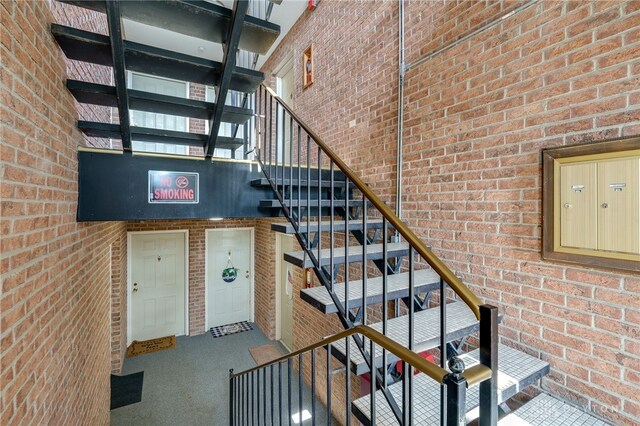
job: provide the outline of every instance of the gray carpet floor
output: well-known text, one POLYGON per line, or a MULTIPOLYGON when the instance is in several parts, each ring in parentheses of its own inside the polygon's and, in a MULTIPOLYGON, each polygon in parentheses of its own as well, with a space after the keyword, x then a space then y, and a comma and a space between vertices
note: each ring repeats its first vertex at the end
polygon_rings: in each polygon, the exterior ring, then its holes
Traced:
MULTIPOLYGON (((140 425, 205 425, 224 426, 229 424, 229 369, 233 368, 237 372, 250 368, 256 365, 248 350, 251 347, 271 343, 275 343, 283 354, 287 352, 282 345, 269 341, 263 333, 254 326, 254 330, 217 338, 213 338, 209 333, 191 337, 183 336, 177 337, 177 348, 125 359, 123 374, 144 371, 142 402, 111 410, 111 425, 125 426, 140 425)), ((317 401, 317 409, 316 421, 320 424, 326 424, 324 406, 317 401)), ((292 395, 296 401, 297 390, 293 388, 292 395)), ((309 389, 303 389, 303 395, 310 395, 309 389)), ((297 377, 292 382, 296 388, 297 377)))

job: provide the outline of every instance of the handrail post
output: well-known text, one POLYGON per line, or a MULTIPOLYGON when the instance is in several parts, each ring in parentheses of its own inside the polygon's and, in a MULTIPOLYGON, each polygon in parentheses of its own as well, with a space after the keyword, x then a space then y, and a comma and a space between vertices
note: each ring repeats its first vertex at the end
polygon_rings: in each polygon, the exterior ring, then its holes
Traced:
POLYGON ((480 383, 479 394, 480 392, 480 415, 479 422, 480 426, 496 426, 498 419, 498 407, 497 392, 498 370, 498 310, 495 306, 484 304, 479 307, 480 311, 480 315, 479 358, 480 364, 484 365, 491 369, 492 374, 490 380, 486 380, 480 383))
POLYGON ((234 380, 233 373, 234 369, 229 369, 229 416, 230 426, 234 426, 235 425, 234 416, 234 380))
POLYGON ((446 412, 447 416, 446 421, 446 426, 461 426, 465 425, 466 407, 466 380, 462 375, 464 368, 464 364, 460 358, 453 357, 448 361, 449 369, 453 372, 444 377, 444 383, 447 389, 446 393, 447 397, 447 401, 441 401, 441 404, 447 404, 446 412))

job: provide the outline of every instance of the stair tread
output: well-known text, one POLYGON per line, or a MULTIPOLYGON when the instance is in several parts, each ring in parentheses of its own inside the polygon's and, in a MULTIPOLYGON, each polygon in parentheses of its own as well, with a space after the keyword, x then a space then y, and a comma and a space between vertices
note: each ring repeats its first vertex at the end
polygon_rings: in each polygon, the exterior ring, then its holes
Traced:
MULTIPOLYGON (((507 346, 498 344, 498 403, 504 402, 549 372, 549 363, 507 346)), ((414 418, 415 424, 426 425, 440 425, 440 384, 424 374, 416 374, 413 379, 414 385, 414 418)), ((381 391, 376 391, 376 425, 396 425, 397 422, 381 391)), ((467 422, 478 416, 473 410, 479 406, 479 385, 468 388, 466 400, 467 422)), ((368 414, 370 410, 370 396, 366 395, 354 401, 352 405, 354 413, 363 423, 368 424, 368 414)), ((479 349, 459 356, 465 362, 465 369, 478 364, 479 349)), ((389 391, 397 401, 402 401, 402 381, 388 387, 389 391)))
MULTIPOLYGON (((277 208, 281 208, 280 202, 276 199, 271 200, 261 200, 259 206, 262 207, 277 208)), ((363 205, 363 201, 349 200, 349 207, 358 207, 363 205)), ((345 200, 333 200, 334 207, 345 207, 345 200)), ((298 202, 296 198, 290 204, 289 199, 285 200, 285 205, 294 207, 298 207, 298 202)), ((329 208, 331 204, 329 200, 321 200, 321 206, 324 207, 329 208)), ((310 204, 311 208, 317 207, 318 203, 318 199, 311 199, 310 204)), ((301 207, 307 207, 307 199, 302 199, 300 203, 301 207)))
MULTIPOLYGON (((208 135, 204 134, 191 133, 141 127, 130 127, 132 139, 139 141, 163 143, 192 146, 203 146, 208 139, 208 135)), ((121 130, 119 124, 115 124, 84 121, 78 121, 78 128, 86 135, 92 137, 121 139, 121 130)), ((227 149, 236 149, 244 145, 244 141, 239 138, 223 137, 219 136, 217 141, 216 148, 227 149)))
MULTIPOLYGON (((130 109, 135 110, 210 120, 215 104, 213 103, 129 89, 128 93, 129 97, 130 109)), ((81 103, 117 107, 117 101, 116 90, 114 86, 105 85, 69 79, 67 83, 67 87, 77 101, 81 103)), ((245 124, 251 117, 252 113, 250 109, 224 105, 221 121, 236 124, 245 124)))
POLYGON ((606 426, 610 425, 590 414, 568 404, 563 401, 548 394, 542 393, 531 400, 515 411, 509 414, 499 421, 498 425, 504 426, 513 425, 544 426, 606 426))
MULTIPOLYGON (((309 186, 317 188, 319 184, 318 179, 312 179, 308 182, 305 178, 300 181, 301 188, 304 189, 309 186)), ((251 186, 270 186, 269 180, 266 178, 259 178, 251 181, 251 186)), ((282 185, 291 186, 291 179, 285 178, 283 182, 282 177, 278 177, 277 184, 281 186, 282 185)), ((334 179, 334 184, 333 184, 335 188, 340 188, 345 186, 344 180, 334 179)), ((331 185, 330 180, 324 178, 321 183, 323 187, 330 187, 331 185)), ((298 181, 294 178, 293 182, 294 188, 298 186, 298 181)), ((355 187, 354 183, 350 183, 349 187, 355 187)), ((303 168, 302 170, 303 176, 306 169, 307 168, 303 168)), ((294 167, 295 170, 295 164, 294 167)))
MULTIPOLYGON (((125 40, 124 45, 125 63, 128 70, 168 78, 215 86, 219 85, 222 69, 221 63, 125 40)), ((109 37, 107 36, 57 24, 51 24, 51 32, 68 59, 112 67, 112 58, 109 37)), ((230 89, 243 92, 253 93, 264 79, 264 73, 246 68, 235 67, 232 74, 230 85, 230 89)))
MULTIPOLYGON (((313 267, 313 261, 302 251, 284 253, 284 259, 290 263, 302 268, 308 268, 313 267)), ((406 243, 387 243, 387 254, 388 258, 403 256, 407 255, 409 250, 409 245, 406 243)), ((377 260, 383 258, 383 244, 371 244, 366 246, 367 260, 377 260)), ((363 245, 349 246, 349 262, 362 262, 363 245)), ((344 247, 334 247, 333 251, 334 265, 345 264, 345 252, 344 247)), ((320 265, 325 266, 330 265, 331 251, 329 248, 321 249, 320 265)), ((316 256, 318 250, 312 250, 316 256)))
MULTIPOLYGON (((289 222, 280 222, 278 223, 272 223, 271 228, 274 231, 287 234, 295 234, 295 227, 289 222)), ((370 230, 382 228, 383 220, 381 219, 367 219, 367 229, 370 230)), ((363 221, 359 219, 360 220, 349 220, 349 229, 357 231, 362 229, 363 225, 363 221)), ((333 220, 334 231, 344 231, 345 227, 345 221, 341 220, 333 220)), ((320 227, 321 231, 330 231, 331 221, 320 221, 320 227)), ((309 230, 312 232, 317 232, 318 228, 318 221, 311 221, 309 224, 309 230)), ((300 233, 308 233, 306 221, 303 220, 300 226, 300 233)), ((389 228, 393 226, 389 224, 389 228)))
MULTIPOLYGON (((320 286, 301 290, 300 295, 302 299, 326 314, 336 313, 337 309, 327 290, 324 286, 320 286)), ((409 272, 405 272, 387 276, 387 292, 389 301, 390 300, 408 296, 409 280, 409 272)), ((415 293, 431 291, 439 288, 439 283, 440 277, 435 271, 428 269, 414 271, 415 293)), ((383 276, 367 278, 367 304, 373 304, 382 302, 383 287, 382 289, 383 276)), ((353 280, 349 282, 349 308, 356 308, 362 306, 362 280, 353 280)), ((334 292, 339 300, 344 304, 345 298, 345 283, 334 283, 334 292)))
MULTIPOLYGON (((421 352, 435 348, 440 345, 440 332, 439 328, 440 308, 436 307, 414 313, 414 352, 421 352)), ((472 311, 464 302, 455 302, 447 304, 447 341, 455 340, 471 334, 478 329, 479 323, 472 311)), ((408 315, 387 319, 387 336, 402 345, 408 348, 408 315)), ((350 355, 351 369, 356 375, 361 375, 369 372, 367 364, 359 350, 352 350, 350 355)), ((342 362, 346 361, 345 341, 339 341, 334 344, 332 348, 333 355, 342 362)), ((376 367, 382 367, 382 348, 377 347, 375 355, 376 367)), ((377 331, 382 332, 382 322, 368 325, 377 331)), ((392 354, 387 353, 387 362, 392 363, 398 359, 392 354)), ((355 348, 354 342, 350 347, 355 348)))

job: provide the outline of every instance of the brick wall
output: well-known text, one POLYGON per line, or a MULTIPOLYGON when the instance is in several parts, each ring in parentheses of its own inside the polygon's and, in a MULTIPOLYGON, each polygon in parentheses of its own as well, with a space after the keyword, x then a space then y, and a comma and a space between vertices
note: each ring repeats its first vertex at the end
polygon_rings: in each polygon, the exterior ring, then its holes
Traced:
MULTIPOLYGON (((53 19, 47 1, 6 1, 0 7, 2 34, 0 49, 3 63, 1 117, 2 127, 1 168, 1 230, 0 363, 1 403, 0 424, 109 424, 110 314, 111 257, 124 228, 122 223, 76 224, 77 176, 76 147, 84 143, 75 123, 78 113, 73 99, 65 87, 67 65, 48 28, 53 19)), ((89 23, 92 17, 83 15, 89 23)))
MULTIPOLYGON (((541 387, 621 424, 636 424, 640 419, 640 341, 639 276, 628 273, 548 262, 541 259, 541 148, 582 143, 640 134, 640 10, 639 1, 589 2, 545 1, 518 12, 408 72, 405 90, 404 218, 485 301, 498 305, 506 317, 500 329, 503 341, 549 361, 553 372, 541 382, 541 387)), ((293 54, 295 78, 294 110, 389 203, 394 202, 397 117, 397 3, 322 2, 314 12, 306 12, 263 68, 268 76, 289 54, 293 54), (316 82, 303 92, 300 73, 302 52, 314 43, 316 82)), ((406 5, 407 60, 411 62, 479 28, 486 21, 514 9, 523 2, 440 2, 409 1, 406 5)), ((320 320, 315 312, 299 309, 302 324, 320 320)), ((307 328, 301 326, 296 335, 305 337, 307 328)))

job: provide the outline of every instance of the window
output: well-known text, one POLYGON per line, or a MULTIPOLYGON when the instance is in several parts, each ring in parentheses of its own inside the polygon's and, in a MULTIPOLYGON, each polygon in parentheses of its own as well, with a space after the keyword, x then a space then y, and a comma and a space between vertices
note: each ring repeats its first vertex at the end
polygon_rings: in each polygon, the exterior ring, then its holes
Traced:
MULTIPOLYGON (((225 105, 239 106, 241 103, 241 94, 233 91, 228 91, 225 105)), ((235 126, 231 123, 221 122, 218 134, 219 136, 232 137, 235 126)), ((215 88, 207 85, 205 92, 205 101, 214 103, 216 100, 215 88)), ((214 157, 225 158, 232 158, 231 150, 227 149, 220 149, 216 148, 213 155, 214 157)), ((236 138, 244 138, 244 126, 239 126, 236 134, 236 138)), ((209 121, 206 122, 205 130, 208 135, 209 132, 209 121)))
MULTIPOLYGON (((136 90, 184 98, 188 97, 188 86, 186 82, 172 80, 135 73, 130 73, 130 88, 136 90)), ((131 126, 163 129, 184 132, 188 132, 188 122, 186 117, 182 117, 157 113, 131 110, 131 126)), ((177 154, 188 155, 188 146, 138 141, 132 140, 132 146, 133 150, 147 152, 177 154)))
POLYGON ((544 183, 543 192, 543 258, 606 267, 640 271, 640 137, 543 150, 544 183))

